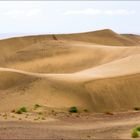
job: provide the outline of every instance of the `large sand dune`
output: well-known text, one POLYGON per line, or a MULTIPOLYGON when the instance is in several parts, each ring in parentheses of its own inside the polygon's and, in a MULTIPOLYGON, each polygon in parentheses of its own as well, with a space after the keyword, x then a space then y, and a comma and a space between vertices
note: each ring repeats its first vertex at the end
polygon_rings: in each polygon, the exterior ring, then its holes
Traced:
POLYGON ((29 107, 36 103, 38 103, 48 107, 63 108, 72 106, 76 106, 82 109, 87 109, 91 111, 98 112, 128 110, 140 106, 140 85, 139 87, 140 79, 140 67, 139 63, 140 59, 140 48, 138 42, 138 35, 136 40, 136 38, 125 35, 119 35, 109 30, 104 30, 95 32, 70 35, 56 35, 40 36, 24 37, 2 40, 0 42, 0 84, 0 111, 9 111, 23 105, 29 106, 29 107))

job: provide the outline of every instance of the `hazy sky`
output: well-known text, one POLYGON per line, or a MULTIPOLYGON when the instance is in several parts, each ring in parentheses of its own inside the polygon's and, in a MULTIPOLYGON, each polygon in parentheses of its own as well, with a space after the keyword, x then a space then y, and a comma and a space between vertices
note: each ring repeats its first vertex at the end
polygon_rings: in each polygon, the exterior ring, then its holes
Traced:
POLYGON ((98 1, 100 2, 94 1, 95 2, 87 1, 59 1, 28 1, 30 2, 24 1, 14 1, 8 2, 0 1, 0 34, 7 33, 45 33, 68 33, 79 32, 90 31, 107 28, 113 29, 114 31, 122 33, 140 33, 140 1, 122 1, 124 2, 118 1, 98 1))

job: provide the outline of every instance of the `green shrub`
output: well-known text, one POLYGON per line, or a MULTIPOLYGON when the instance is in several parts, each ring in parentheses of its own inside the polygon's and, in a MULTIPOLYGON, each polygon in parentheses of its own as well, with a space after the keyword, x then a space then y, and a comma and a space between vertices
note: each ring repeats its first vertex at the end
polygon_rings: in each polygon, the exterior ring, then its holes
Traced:
POLYGON ((131 136, 132 138, 136 138, 139 137, 139 134, 137 130, 135 128, 132 132, 131 136))
POLYGON ((27 112, 27 108, 26 107, 22 107, 19 109, 23 112, 27 112))
POLYGON ((140 126, 137 126, 136 129, 138 131, 140 131, 140 126))
POLYGON ((25 107, 21 107, 23 108, 20 108, 22 112, 27 112, 27 108, 25 107))
POLYGON ((35 104, 34 107, 34 109, 36 109, 42 106, 38 104, 35 104))
POLYGON ((27 112, 27 108, 26 107, 22 107, 15 112, 18 114, 22 114, 23 112, 27 112))
POLYGON ((69 110, 69 112, 73 113, 77 113, 78 111, 77 107, 71 107, 69 110))

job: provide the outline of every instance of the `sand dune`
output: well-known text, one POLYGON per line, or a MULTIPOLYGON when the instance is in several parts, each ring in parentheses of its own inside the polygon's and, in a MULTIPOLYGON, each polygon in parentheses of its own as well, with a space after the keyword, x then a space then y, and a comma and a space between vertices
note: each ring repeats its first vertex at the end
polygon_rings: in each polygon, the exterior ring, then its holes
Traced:
POLYGON ((140 67, 139 63, 140 59, 140 48, 138 42, 138 36, 120 35, 108 30, 94 32, 68 35, 58 35, 38 36, 24 37, 2 40, 0 42, 0 84, 0 111, 9 111, 23 105, 30 107, 37 103, 49 107, 60 108, 64 108, 72 106, 76 106, 80 109, 87 109, 94 112, 100 112, 113 111, 128 110, 140 106, 140 97, 139 93, 140 89, 139 82, 140 84, 140 67))
POLYGON ((98 44, 107 45, 116 46, 114 45, 119 46, 129 46, 140 45, 138 44, 140 43, 135 41, 135 37, 133 38, 128 37, 124 35, 118 34, 113 31, 109 29, 103 29, 105 30, 101 30, 92 32, 83 33, 79 34, 61 35, 56 36, 59 40, 59 38, 64 39, 75 40, 89 42, 98 44))
POLYGON ((21 47, 30 45, 36 43, 44 41, 55 40, 55 41, 60 40, 81 41, 93 43, 105 45, 118 46, 131 46, 138 45, 140 44, 138 40, 139 39, 139 35, 127 34, 119 34, 109 29, 103 29, 105 30, 100 30, 91 32, 81 33, 69 34, 65 34, 47 35, 36 35, 32 36, 18 37, 8 39, 0 40, 0 46, 9 46, 21 47))
POLYGON ((31 106, 37 102, 38 103, 43 104, 50 107, 61 107, 59 108, 69 107, 75 105, 81 108, 85 108, 91 111, 101 112, 104 111, 118 111, 127 109, 131 109, 135 107, 140 105, 139 101, 140 97, 138 93, 140 89, 139 85, 140 79, 140 68, 138 65, 140 59, 140 55, 138 53, 137 55, 131 56, 112 62, 87 70, 76 73, 70 74, 42 74, 36 73, 26 72, 19 70, 14 70, 3 68, 0 69, 0 79, 1 83, 0 88, 1 95, 3 92, 3 97, 1 100, 0 104, 5 106, 0 108, 2 110, 7 110, 26 104, 27 106, 31 106), (11 107, 7 106, 7 102, 11 102, 11 107), (130 69, 130 66, 133 66, 133 69, 130 69))
POLYGON ((138 45, 140 42, 140 36, 139 35, 129 34, 124 34, 122 35, 133 40, 136 42, 137 42, 138 45))
POLYGON ((57 41, 50 41, 52 40, 44 42, 38 43, 33 44, 29 46, 21 47, 16 47, 10 46, 12 47, 1 46, 0 59, 0 67, 4 67, 9 68, 18 69, 31 72, 50 73, 67 73, 76 72, 93 67, 106 63, 110 62, 114 60, 126 57, 133 54, 138 54, 140 51, 140 47, 117 47, 96 45, 91 43, 80 42, 76 41, 63 41, 65 40, 57 41))

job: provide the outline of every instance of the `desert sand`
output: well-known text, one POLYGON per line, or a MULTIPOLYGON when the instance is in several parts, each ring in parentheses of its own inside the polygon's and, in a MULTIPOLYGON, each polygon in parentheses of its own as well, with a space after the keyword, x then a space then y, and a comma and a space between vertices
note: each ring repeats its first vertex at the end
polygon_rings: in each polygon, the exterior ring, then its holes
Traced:
MULTIPOLYGON (((46 112, 48 109, 51 113, 46 114, 44 119, 42 119, 43 123, 39 121, 36 129, 40 127, 50 131, 47 136, 53 138, 75 138, 81 137, 88 138, 113 138, 126 138, 130 137, 129 131, 134 125, 138 124, 139 112, 134 112, 134 108, 139 108, 140 106, 140 36, 129 34, 118 34, 108 29, 99 31, 77 34, 55 35, 42 35, 19 37, 1 40, 0 41, 0 100, 1 124, 13 127, 14 123, 13 136, 21 123, 17 121, 24 121, 25 127, 32 126, 37 113, 33 108, 34 104, 39 104, 44 108, 39 111, 46 112), (67 115, 68 109, 74 105, 78 108, 80 118, 73 122, 71 114, 69 118, 61 117, 56 118, 56 115, 52 114, 51 110, 55 110, 59 115, 59 111, 67 115), (26 119, 26 114, 22 114, 12 117, 12 116, 17 114, 9 112, 23 106, 27 106, 30 118, 26 119), (125 132, 120 136, 114 130, 118 129, 119 126, 125 132), (107 112, 112 112, 117 114, 106 116, 102 115, 107 112), (88 113, 85 115, 89 117, 88 121, 83 115, 85 109, 88 113), (72 123, 76 123, 76 125, 72 127, 67 125, 68 122, 72 123), (59 134, 61 128, 67 130, 63 130, 65 135, 59 134), (77 133, 71 136, 71 133, 76 129, 77 133), (53 137, 53 130, 55 127, 56 133, 53 137), (88 123, 81 124, 83 121, 88 123), (97 113, 101 115, 92 115, 97 113), (124 113, 116 113, 118 112, 126 112, 124 113), (119 121, 119 117, 123 119, 119 121), (100 122, 98 126, 96 122, 100 122), (107 127, 109 131, 105 131, 107 127), (89 127, 85 128, 86 124, 89 127), (128 116, 131 114, 132 118, 128 116)), ((0 137, 8 138, 8 134, 8 130, 1 128, 2 132, 0 133, 0 137)), ((36 130, 32 130, 33 134, 36 133, 36 130)), ((32 135, 31 138, 35 138, 32 135)))

